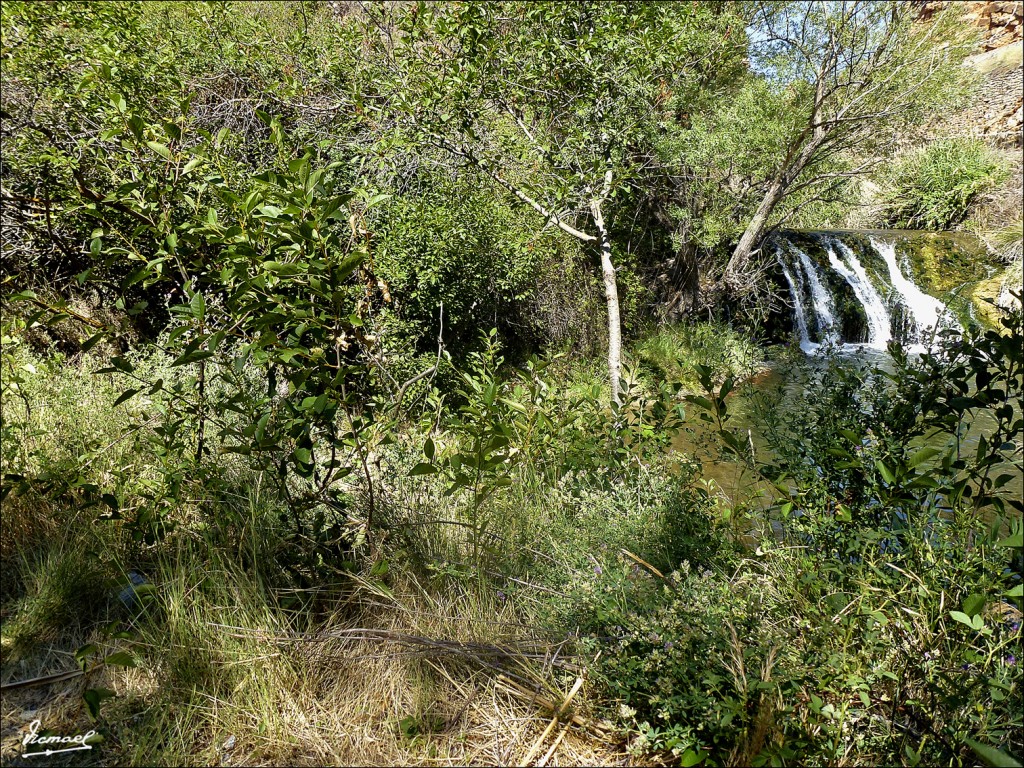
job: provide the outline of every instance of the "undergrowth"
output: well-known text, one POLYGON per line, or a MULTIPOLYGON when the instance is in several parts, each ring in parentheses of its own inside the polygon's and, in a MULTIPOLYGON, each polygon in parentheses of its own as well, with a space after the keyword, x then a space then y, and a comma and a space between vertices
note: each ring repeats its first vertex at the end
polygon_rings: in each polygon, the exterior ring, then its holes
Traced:
MULTIPOLYGON (((289 763, 510 764, 557 753, 561 762, 750 765, 886 763, 971 765, 987 750, 1020 751, 1019 567, 1005 473, 1020 449, 1015 422, 1021 367, 1012 347, 1020 328, 1008 327, 915 362, 895 356, 900 375, 837 366, 814 381, 820 398, 801 410, 771 412, 779 398, 747 404, 771 449, 750 454, 746 435, 733 429, 732 370, 695 365, 691 395, 628 377, 621 408, 599 398, 601 369, 554 376, 544 360, 511 370, 490 336, 451 392, 432 391, 389 440, 375 442, 368 478, 355 472, 326 503, 301 511, 302 535, 269 467, 229 454, 214 469, 190 464, 192 453, 158 452, 162 393, 111 409, 124 373, 100 373, 91 358, 44 361, 10 339, 4 350, 5 398, 3 551, 2 633, 5 683, 81 669, 78 677, 4 692, 4 729, 18 734, 26 710, 55 730, 98 729, 97 764, 289 763), (706 483, 699 461, 666 450, 676 432, 695 423, 763 489, 777 488, 770 505, 706 483), (956 458, 973 407, 999 414, 992 443, 956 458), (913 442, 924 428, 950 435, 951 459, 913 442), (776 532, 752 545, 747 527, 776 532), (973 380, 969 401, 956 387, 973 380)), ((165 377, 184 376, 161 354, 133 358, 134 369, 165 377)))

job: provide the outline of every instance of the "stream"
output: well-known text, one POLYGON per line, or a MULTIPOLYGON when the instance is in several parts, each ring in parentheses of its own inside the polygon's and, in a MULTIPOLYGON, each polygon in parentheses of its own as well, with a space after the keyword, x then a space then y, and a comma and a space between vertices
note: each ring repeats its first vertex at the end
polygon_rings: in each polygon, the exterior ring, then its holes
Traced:
MULTIPOLYGON (((737 387, 728 399, 731 427, 754 448, 755 453, 770 460, 771 447, 764 431, 771 422, 799 418, 819 392, 817 385, 832 359, 840 366, 870 366, 891 372, 894 367, 885 347, 893 338, 901 341, 912 356, 927 351, 939 330, 958 329, 976 321, 971 304, 962 297, 970 290, 970 282, 939 290, 943 281, 921 268, 927 262, 963 266, 963 277, 984 278, 984 260, 976 246, 961 239, 940 239, 937 235, 891 231, 796 231, 780 233, 765 246, 774 251, 783 285, 788 288, 792 309, 793 335, 804 355, 792 362, 777 363, 737 387), (920 243, 931 248, 938 239, 940 247, 922 257, 920 243)), ((735 503, 742 492, 755 494, 760 487, 751 472, 738 462, 720 457, 718 439, 707 425, 696 420, 697 407, 688 405, 688 428, 676 437, 672 448, 701 462, 703 480, 711 483, 711 490, 735 503)), ((960 451, 965 456, 977 451, 980 436, 991 434, 996 422, 990 412, 976 412, 960 438, 960 451)), ((1014 477, 1002 491, 1006 496, 1020 498, 1024 490, 1024 472, 1019 465, 1007 468, 1014 477)), ((914 439, 913 447, 950 448, 952 438, 944 433, 914 439)), ((772 493, 765 486, 765 506, 772 493)))

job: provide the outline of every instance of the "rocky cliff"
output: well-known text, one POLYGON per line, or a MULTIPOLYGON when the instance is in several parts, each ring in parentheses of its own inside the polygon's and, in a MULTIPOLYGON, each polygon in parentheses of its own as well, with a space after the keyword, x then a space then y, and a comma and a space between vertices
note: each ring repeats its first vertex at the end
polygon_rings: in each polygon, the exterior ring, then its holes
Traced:
POLYGON ((981 75, 973 101, 964 112, 950 117, 938 132, 947 135, 982 136, 995 146, 1021 147, 1021 129, 1024 122, 1024 71, 1021 66, 1024 49, 1024 2, 994 2, 990 0, 971 0, 967 2, 951 2, 947 0, 925 0, 919 3, 919 18, 926 24, 936 13, 951 6, 962 11, 965 24, 979 30, 978 52, 967 60, 981 75))
POLYGON ((966 2, 951 2, 947 0, 925 0, 919 3, 919 19, 925 23, 938 12, 951 6, 961 9, 964 23, 980 30, 979 51, 967 60, 981 75, 972 103, 961 113, 949 117, 940 132, 947 135, 980 136, 1001 147, 1020 147, 1022 143, 1022 125, 1024 121, 1024 54, 1024 1, 970 0, 966 2))

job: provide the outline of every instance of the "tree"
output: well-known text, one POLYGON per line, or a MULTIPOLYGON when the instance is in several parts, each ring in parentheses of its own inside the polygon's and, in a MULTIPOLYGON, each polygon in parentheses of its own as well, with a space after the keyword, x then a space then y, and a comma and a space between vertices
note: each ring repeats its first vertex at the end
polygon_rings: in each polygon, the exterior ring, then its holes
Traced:
POLYGON ((368 9, 363 27, 375 61, 383 68, 371 86, 353 95, 373 119, 404 141, 438 150, 459 172, 470 171, 486 179, 557 228, 598 251, 607 307, 609 376, 613 401, 620 400, 621 328, 613 242, 608 230, 616 196, 645 173, 651 140, 672 93, 701 89, 728 61, 741 55, 742 21, 725 6, 625 2, 541 3, 507 2, 502 3, 420 4, 395 8, 368 9))
POLYGON ((949 10, 922 24, 915 23, 915 7, 908 3, 865 0, 817 1, 812 3, 758 2, 752 22, 751 64, 773 91, 800 94, 802 117, 787 140, 783 157, 763 186, 763 194, 725 269, 724 283, 735 292, 750 288, 750 262, 782 202, 801 192, 804 201, 822 199, 835 194, 848 179, 864 173, 891 154, 902 130, 921 123, 956 93, 955 85, 964 81, 958 65, 967 46, 957 45, 956 20, 949 10), (837 158, 845 160, 845 167, 836 168, 837 158))

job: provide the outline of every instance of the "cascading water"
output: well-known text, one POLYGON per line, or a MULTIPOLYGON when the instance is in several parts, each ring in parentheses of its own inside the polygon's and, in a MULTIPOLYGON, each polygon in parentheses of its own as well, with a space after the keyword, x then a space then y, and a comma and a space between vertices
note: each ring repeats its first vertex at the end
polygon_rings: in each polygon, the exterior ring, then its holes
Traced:
POLYGON ((808 354, 816 354, 825 345, 836 344, 848 351, 865 348, 883 350, 894 337, 893 325, 903 316, 910 322, 897 336, 914 351, 922 351, 921 342, 926 341, 937 328, 958 326, 942 302, 921 290, 901 267, 893 244, 877 237, 870 238, 870 250, 863 253, 873 270, 880 269, 883 262, 888 273, 870 274, 852 247, 837 234, 817 233, 801 236, 812 241, 803 247, 784 237, 777 245, 776 254, 793 299, 794 317, 801 348, 808 354), (839 310, 838 285, 851 292, 843 301, 856 301, 863 310, 863 318, 839 310), (862 328, 866 319, 866 338, 852 340, 842 339, 843 329, 848 333, 857 333, 849 324, 862 328), (811 254, 816 252, 827 258, 816 258, 811 254), (888 305, 883 295, 890 296, 888 305))
POLYGON ((794 305, 794 314, 797 325, 801 349, 807 354, 811 354, 817 351, 819 345, 810 340, 807 318, 802 299, 802 293, 789 267, 779 253, 777 257, 790 290, 794 305))
POLYGON ((862 264, 850 248, 836 238, 830 238, 827 245, 827 251, 831 267, 843 277, 850 286, 866 312, 869 331, 867 346, 880 349, 884 349, 892 337, 889 313, 879 294, 870 280, 862 264), (840 252, 845 260, 845 264, 837 257, 836 250, 840 252))
POLYGON ((915 326, 908 335, 907 341, 921 343, 933 337, 935 332, 945 327, 959 327, 944 304, 936 298, 925 293, 903 274, 897 259, 895 244, 873 237, 869 240, 873 248, 885 261, 892 286, 902 297, 902 304, 906 307, 915 326))
POLYGON ((818 321, 818 330, 822 343, 833 343, 839 340, 832 296, 823 284, 811 259, 804 251, 794 247, 799 262, 806 274, 811 293, 813 307, 818 321))

